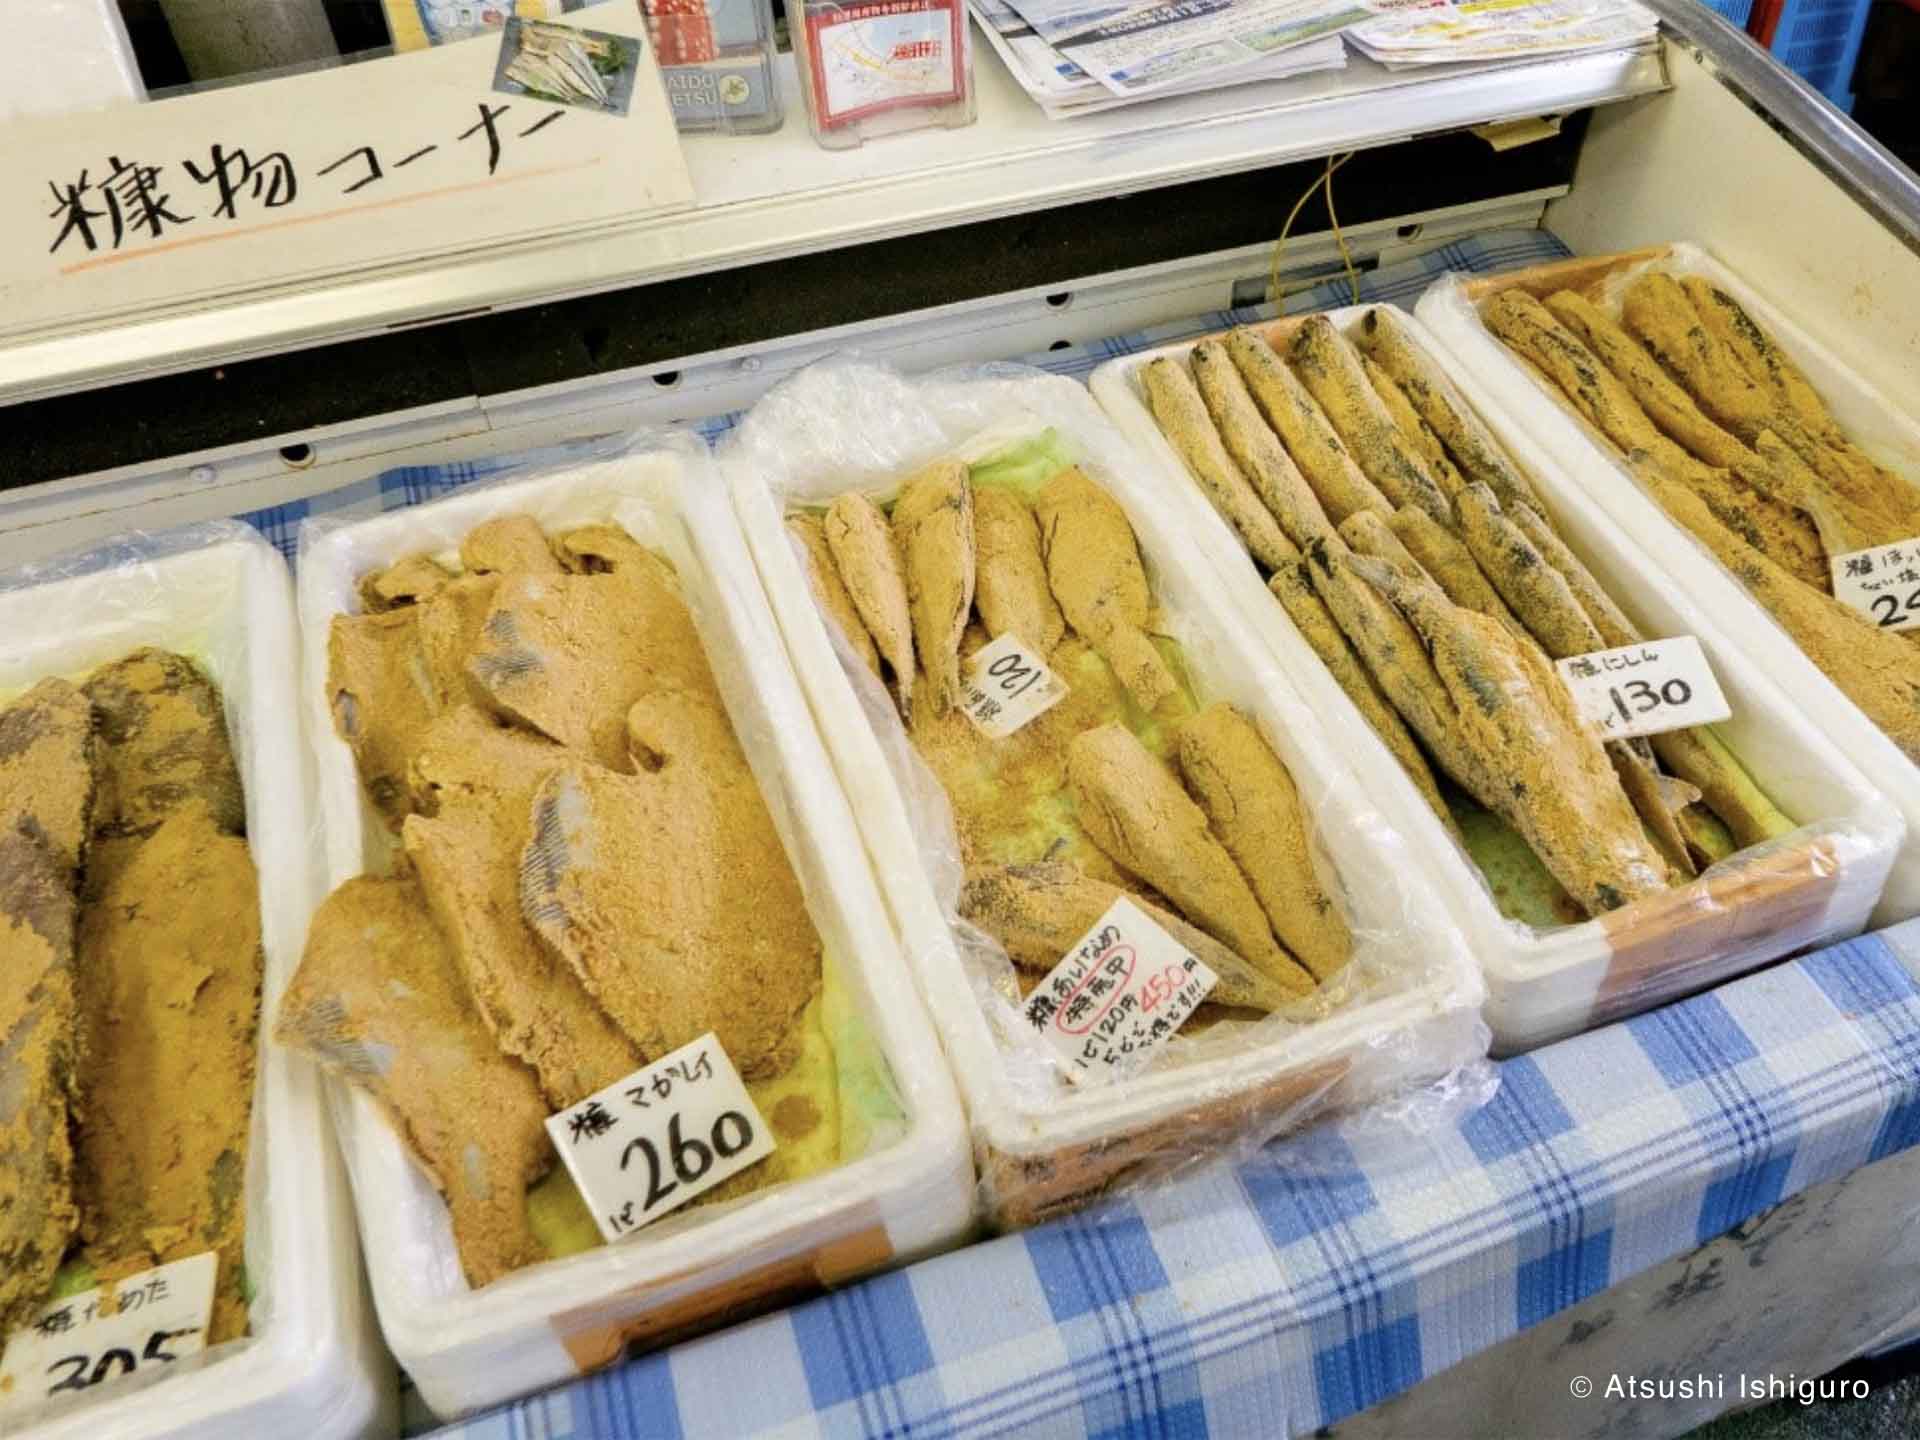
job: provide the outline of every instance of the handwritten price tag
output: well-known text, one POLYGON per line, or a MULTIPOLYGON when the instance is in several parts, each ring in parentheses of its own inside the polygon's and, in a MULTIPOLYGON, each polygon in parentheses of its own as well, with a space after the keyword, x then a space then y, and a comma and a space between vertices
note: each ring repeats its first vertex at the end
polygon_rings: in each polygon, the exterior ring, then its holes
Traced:
POLYGON ((1556 662, 1556 667, 1572 693, 1580 713, 1597 726, 1606 740, 1624 739, 1724 721, 1732 712, 1695 637, 1681 636, 1570 657, 1556 662))
POLYGON ((1832 556, 1831 561, 1833 593, 1838 600, 1863 612, 1883 629, 1901 631, 1920 626, 1920 537, 1832 556))
POLYGON ((963 709, 974 725, 992 740, 1007 737, 1067 696, 1068 686, 1046 666, 1041 657, 1010 632, 983 647, 967 660, 963 674, 963 709))
POLYGON ((205 1348, 218 1263, 215 1252, 204 1253, 129 1276, 110 1287, 101 1287, 51 1303, 8 1338, 0 1366, 0 1413, 34 1407, 60 1394, 88 1391, 128 1376, 168 1366, 205 1348))
POLYGON ((1153 1058, 1158 1046, 1175 1033, 1217 984, 1218 976, 1123 896, 1023 1001, 1023 1019, 1050 1042, 1067 1063, 1067 1074, 1079 1084, 1101 1084, 1137 1073, 1153 1058))
POLYGON ((607 1241, 615 1242, 772 1154, 777 1145, 728 1056, 711 1032, 545 1121, 551 1137, 607 1241))

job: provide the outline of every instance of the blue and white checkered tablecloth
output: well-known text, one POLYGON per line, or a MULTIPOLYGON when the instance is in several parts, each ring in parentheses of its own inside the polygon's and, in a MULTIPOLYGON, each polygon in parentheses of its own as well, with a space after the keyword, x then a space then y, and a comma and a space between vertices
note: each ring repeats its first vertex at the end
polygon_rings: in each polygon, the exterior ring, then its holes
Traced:
MULTIPOLYGON (((463 486, 535 464, 564 460, 567 446, 529 453, 433 466, 403 467, 337 490, 240 515, 273 542, 291 563, 296 560, 298 530, 307 517, 354 518, 417 504, 463 486)), ((1566 257, 1570 250, 1548 231, 1533 229, 1498 232, 1463 239, 1408 261, 1361 273, 1359 299, 1411 305, 1437 276, 1449 270, 1487 272, 1520 267, 1566 257)), ((1271 305, 1213 312, 1079 346, 1017 358, 1026 363, 1083 380, 1107 359, 1241 324, 1274 318, 1271 305)), ((1289 297, 1289 314, 1328 309, 1356 303, 1344 275, 1289 297)), ((703 418, 690 423, 711 441, 730 430, 739 417, 736 413, 703 418)))
POLYGON ((1501 1087, 1490 1105, 1411 1148, 1336 1129, 1280 1143, 1240 1167, 1217 1166, 1113 1208, 938 1257, 715 1336, 684 1344, 443 1431, 462 1440, 595 1440, 753 1433, 798 1437, 1299 1435, 1340 1421, 1584 1298, 1716 1236, 1786 1197, 1920 1142, 1920 922, 1909 922, 1499 1066, 1501 1087))

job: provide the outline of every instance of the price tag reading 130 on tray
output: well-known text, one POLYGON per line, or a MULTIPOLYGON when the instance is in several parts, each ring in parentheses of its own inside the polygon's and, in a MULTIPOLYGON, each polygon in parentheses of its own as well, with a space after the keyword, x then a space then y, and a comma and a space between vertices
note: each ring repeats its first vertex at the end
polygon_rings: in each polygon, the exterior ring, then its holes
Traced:
POLYGON ((1833 555, 1831 559, 1832 588, 1835 598, 1867 615, 1882 629, 1901 631, 1920 626, 1920 538, 1911 538, 1867 549, 1833 555))
POLYGON ((52 1302, 8 1338, 0 1365, 0 1414, 31 1408, 63 1395, 85 1392, 128 1376, 164 1369, 204 1349, 218 1267, 218 1255, 210 1251, 125 1277, 115 1283, 52 1302))
POLYGON ((1061 701, 1069 693, 1066 683, 1050 670, 1036 652, 1009 631, 974 653, 964 664, 962 680, 962 707, 974 726, 991 739, 1003 739, 1061 701))
POLYGON ((1069 1076, 1078 1084, 1100 1084, 1136 1073, 1152 1059, 1158 1046, 1177 1030, 1217 984, 1217 975, 1125 897, 1120 898, 1024 1000, 1022 1017, 1062 1056, 1069 1076))
POLYGON ((617 1241, 772 1154, 777 1145, 725 1051, 711 1032, 545 1121, 550 1134, 606 1241, 617 1241))
POLYGON ((1557 669, 1571 691, 1581 714, 1595 724, 1607 740, 1624 739, 1724 721, 1732 712, 1695 637, 1679 636, 1570 657, 1556 662, 1557 669))

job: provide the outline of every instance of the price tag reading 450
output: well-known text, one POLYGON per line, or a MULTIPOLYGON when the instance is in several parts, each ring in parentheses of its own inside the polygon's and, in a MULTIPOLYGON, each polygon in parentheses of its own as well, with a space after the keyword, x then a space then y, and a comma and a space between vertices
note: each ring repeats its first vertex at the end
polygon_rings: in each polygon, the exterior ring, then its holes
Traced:
POLYGON ((1068 1074, 1077 1084, 1102 1083, 1134 1074, 1152 1059, 1159 1045, 1174 1034, 1217 984, 1218 976, 1127 898, 1118 898, 1093 927, 1023 1001, 1022 1016, 1062 1057, 1068 1074))
POLYGON ((962 705, 970 721, 990 739, 1004 739, 1067 696, 1068 686, 1049 669, 1037 653, 1009 631, 977 651, 965 663, 962 688, 962 705))
POLYGON ((551 1136, 606 1241, 616 1241, 772 1154, 777 1145, 728 1056, 711 1032, 545 1121, 551 1136))
POLYGON ((1695 637, 1681 636, 1570 657, 1555 662, 1582 715, 1597 726, 1606 740, 1624 739, 1724 721, 1732 712, 1695 637))

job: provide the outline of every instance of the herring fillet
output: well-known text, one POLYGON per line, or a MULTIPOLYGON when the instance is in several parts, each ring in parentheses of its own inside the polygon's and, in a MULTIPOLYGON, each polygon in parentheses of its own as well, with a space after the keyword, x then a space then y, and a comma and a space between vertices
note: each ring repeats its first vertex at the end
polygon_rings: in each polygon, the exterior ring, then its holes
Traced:
POLYGON ((73 872, 36 832, 24 827, 25 810, 7 810, 0 819, 0 951, 0 1338, 30 1318, 46 1297, 80 1221, 73 1194, 74 1162, 69 1132, 75 1046, 73 959, 76 918, 73 872))
POLYGON ((826 620, 837 627, 845 641, 864 665, 877 676, 880 668, 879 653, 845 586, 826 540, 823 521, 817 516, 796 513, 786 517, 785 528, 801 548, 803 565, 814 597, 826 620))
POLYGON ((1227 703, 1214 703, 1182 723, 1176 739, 1181 774, 1217 837, 1245 875, 1276 936, 1316 979, 1324 982, 1345 967, 1352 955, 1352 937, 1342 910, 1315 870, 1308 821, 1292 776, 1251 721, 1227 703))
POLYGON ((1008 489, 975 484, 973 491, 976 561, 975 605, 988 634, 995 639, 1012 632, 1026 645, 1034 647, 1042 659, 1050 655, 1066 634, 1066 621, 1049 587, 1038 522, 1026 500, 1008 489))
POLYGON ((1150 711, 1179 695, 1179 684, 1147 632, 1152 614, 1151 593, 1130 522, 1119 504, 1075 466, 1056 474, 1041 490, 1036 507, 1050 587, 1071 627, 1093 645, 1140 708, 1150 711))
POLYGON ((521 917, 516 874, 533 795, 549 773, 569 758, 568 752, 536 736, 498 726, 470 706, 441 717, 428 732, 412 764, 411 779, 425 812, 409 816, 401 833, 430 912, 471 993, 476 1009, 503 1051, 529 1065, 555 1109, 564 1108, 627 1075, 644 1061, 641 1052, 586 992, 575 975, 548 957, 521 917))
POLYGON ((69 1131, 76 1056, 75 950, 79 866, 85 858, 95 789, 93 710, 80 691, 64 680, 49 678, 0 711, 0 1339, 31 1314, 47 1294, 80 1219, 73 1197, 74 1161, 69 1131))
POLYGON ((916 669, 912 615, 902 561, 888 519, 869 497, 857 491, 846 491, 831 501, 824 518, 824 533, 833 558, 855 608, 892 675, 894 691, 903 714, 911 714, 916 669))
POLYGON ((1067 777, 1076 817, 1088 836, 1126 872, 1138 876, 1170 900, 1188 918, 1289 991, 1302 996, 1314 990, 1314 980, 1274 938, 1264 911, 1232 858, 1210 831, 1205 815, 1166 768, 1123 725, 1111 722, 1080 734, 1067 749, 1067 777))
POLYGON ((822 948, 795 874, 725 711, 700 696, 662 692, 637 701, 628 719, 637 772, 629 776, 570 761, 545 775, 531 801, 527 839, 517 858, 519 906, 531 929, 653 1060, 712 1030, 746 1079, 763 1079, 787 1069, 797 1055, 799 1016, 821 985, 822 948))
POLYGON ((956 708, 961 699, 959 647, 973 607, 976 579, 976 546, 972 488, 967 467, 956 460, 936 461, 908 478, 895 501, 891 521, 907 584, 910 617, 918 662, 933 688, 936 704, 956 708))
POLYGON ((475 1288, 542 1257, 528 1223, 524 1189, 548 1169, 554 1156, 544 1124, 549 1107, 531 1071, 501 1051, 479 1017, 413 877, 360 876, 347 881, 325 900, 313 917, 301 961, 282 1001, 274 1035, 368 1093, 390 1119, 447 1204, 464 1274, 475 1288))

